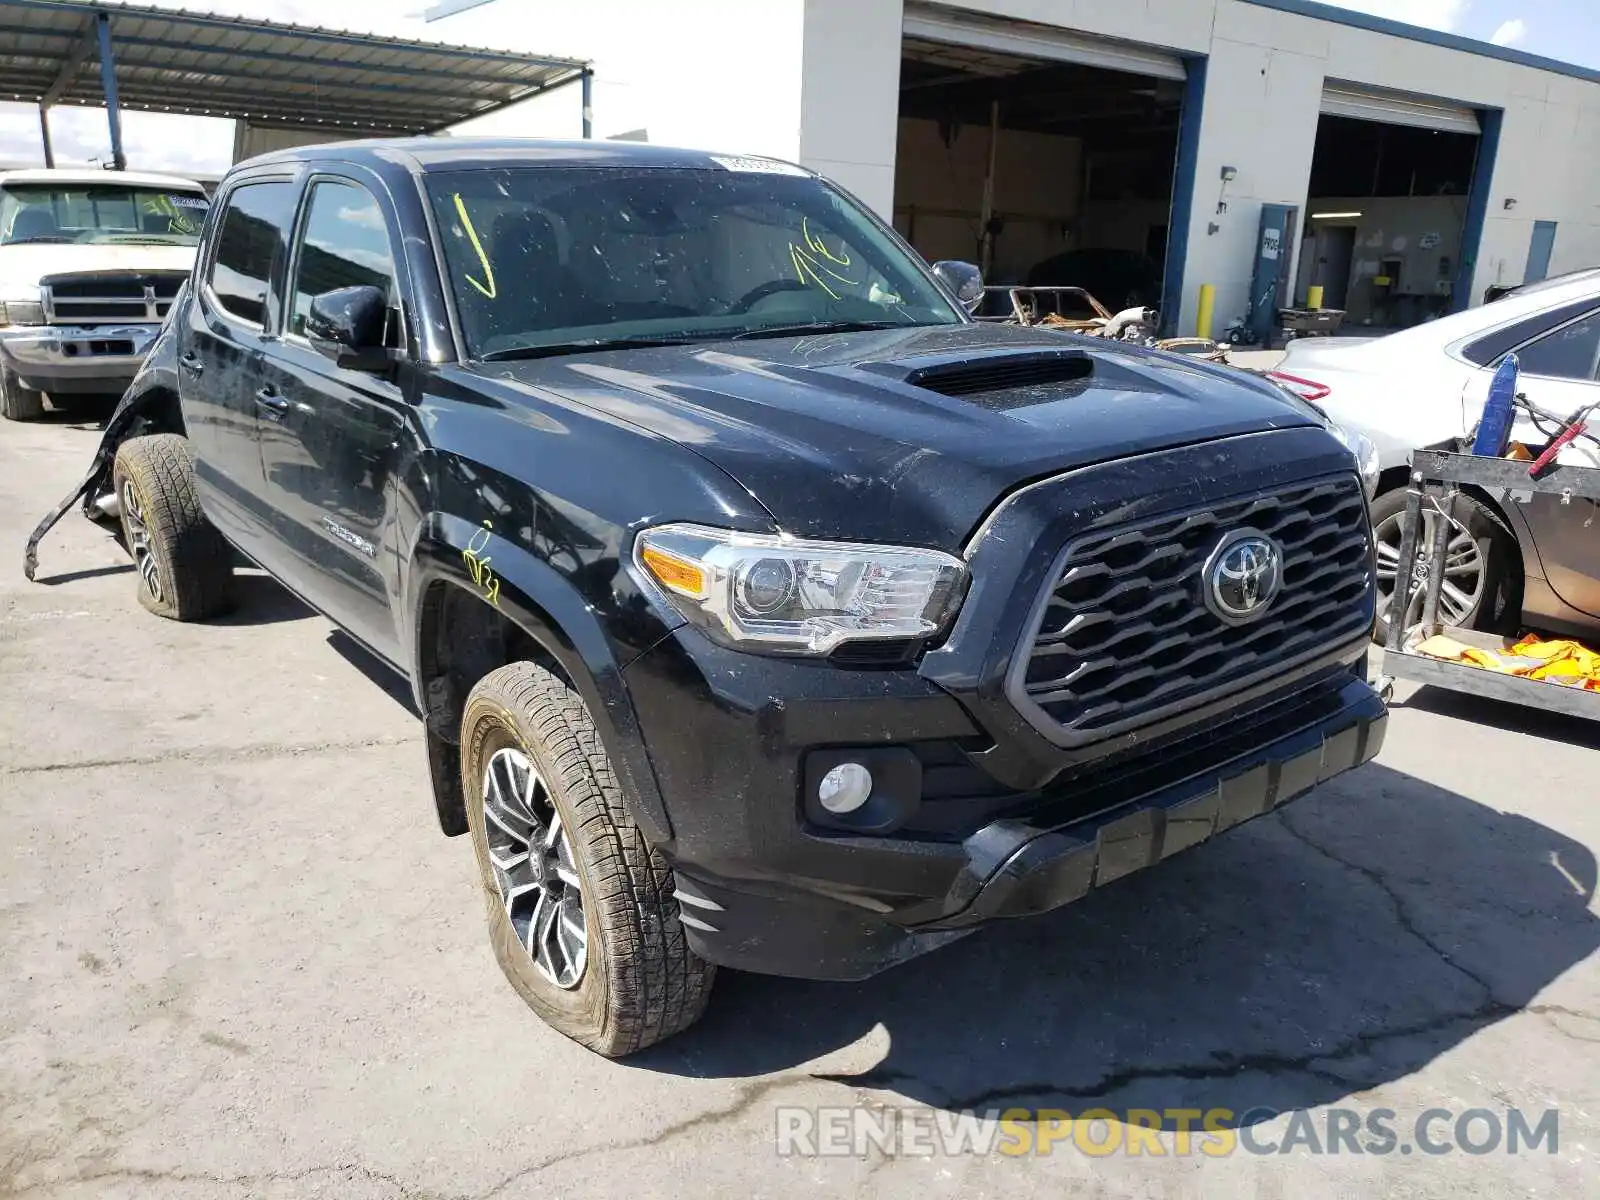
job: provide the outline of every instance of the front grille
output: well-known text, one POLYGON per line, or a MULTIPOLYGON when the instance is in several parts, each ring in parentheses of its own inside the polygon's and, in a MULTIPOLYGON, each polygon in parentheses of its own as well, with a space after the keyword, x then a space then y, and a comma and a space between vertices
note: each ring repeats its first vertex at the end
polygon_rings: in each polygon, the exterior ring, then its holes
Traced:
POLYGON ((83 324, 163 321, 186 277, 183 272, 102 272, 51 276, 40 282, 48 321, 58 324, 83 324))
POLYGON ((1083 745, 1132 729, 1361 636, 1370 626, 1371 553, 1370 530, 1361 484, 1352 474, 1097 532, 1073 543, 1062 553, 1021 670, 1011 683, 1012 702, 1061 745, 1083 745), (1226 625, 1207 608, 1202 593, 1203 566, 1224 536, 1246 527, 1270 535, 1284 550, 1283 588, 1263 618, 1245 625, 1226 625))

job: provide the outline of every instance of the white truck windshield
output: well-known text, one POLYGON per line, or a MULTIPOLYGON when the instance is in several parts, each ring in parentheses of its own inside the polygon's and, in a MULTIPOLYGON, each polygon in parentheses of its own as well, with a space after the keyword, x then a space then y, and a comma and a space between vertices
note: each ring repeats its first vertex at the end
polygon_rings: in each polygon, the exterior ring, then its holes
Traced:
POLYGON ((54 243, 196 245, 210 203, 202 192, 118 185, 12 184, 0 189, 0 245, 54 243))

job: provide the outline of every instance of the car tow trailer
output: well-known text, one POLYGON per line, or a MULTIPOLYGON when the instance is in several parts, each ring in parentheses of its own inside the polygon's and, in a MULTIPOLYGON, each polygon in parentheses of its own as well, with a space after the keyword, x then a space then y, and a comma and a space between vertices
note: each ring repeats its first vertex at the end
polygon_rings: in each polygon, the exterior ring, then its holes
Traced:
POLYGON ((1379 689, 1387 702, 1398 679, 1487 697, 1569 716, 1600 720, 1600 691, 1515 676, 1427 656, 1409 648, 1441 633, 1462 644, 1493 652, 1505 649, 1501 636, 1441 624, 1438 617, 1446 554, 1456 501, 1465 485, 1479 488, 1502 503, 1527 503, 1536 492, 1560 497, 1564 505, 1583 499, 1600 503, 1600 468, 1555 464, 1536 477, 1530 475, 1528 461, 1437 451, 1414 452, 1379 689), (1428 545, 1422 545, 1423 513, 1431 505, 1447 519, 1436 522, 1428 545), (1401 586, 1401 581, 1415 579, 1423 588, 1401 586), (1420 600, 1420 621, 1409 621, 1420 600))

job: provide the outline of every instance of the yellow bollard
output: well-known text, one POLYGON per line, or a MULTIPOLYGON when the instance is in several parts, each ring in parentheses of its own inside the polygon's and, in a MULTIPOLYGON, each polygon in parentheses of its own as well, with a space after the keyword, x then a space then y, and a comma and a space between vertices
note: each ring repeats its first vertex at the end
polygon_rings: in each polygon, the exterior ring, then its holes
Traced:
POLYGON ((1307 309, 1314 311, 1320 310, 1323 306, 1324 294, 1324 287, 1320 285, 1308 287, 1307 302, 1307 309))
POLYGON ((1200 288, 1199 293, 1196 336, 1203 339, 1211 339, 1215 305, 1216 292, 1215 285, 1203 284, 1200 288))

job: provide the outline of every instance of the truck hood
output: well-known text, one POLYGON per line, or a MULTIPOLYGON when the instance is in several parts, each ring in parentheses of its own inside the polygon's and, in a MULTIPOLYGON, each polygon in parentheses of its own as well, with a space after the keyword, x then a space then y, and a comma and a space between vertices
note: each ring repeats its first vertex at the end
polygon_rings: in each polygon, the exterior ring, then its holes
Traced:
POLYGON ((194 264, 197 248, 186 246, 36 243, 0 246, 0 299, 34 298, 41 278, 54 274, 119 270, 174 270, 188 272, 194 264))
POLYGON ((902 542, 958 550, 998 498, 1022 483, 1092 463, 1218 438, 1323 422, 1319 414, 1251 375, 1148 350, 1056 332, 995 325, 966 325, 616 351, 479 366, 478 373, 530 392, 554 393, 685 445, 727 472, 771 512, 784 530, 797 535, 902 542))

